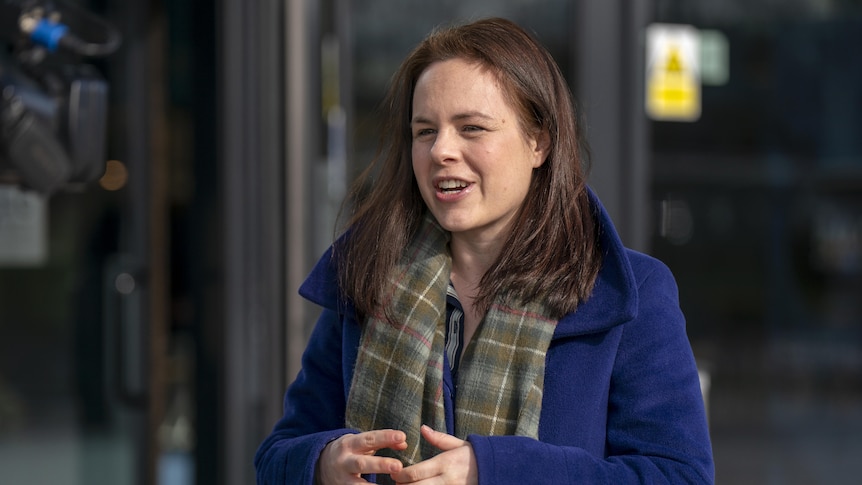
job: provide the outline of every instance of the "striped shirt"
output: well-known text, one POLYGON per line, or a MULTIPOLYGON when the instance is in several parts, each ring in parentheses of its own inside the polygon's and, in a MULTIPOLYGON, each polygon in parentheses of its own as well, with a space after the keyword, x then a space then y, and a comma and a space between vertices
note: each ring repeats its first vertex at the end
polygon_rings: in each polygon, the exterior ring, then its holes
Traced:
POLYGON ((445 351, 447 355, 452 376, 454 382, 456 375, 464 344, 464 312, 454 287, 450 281, 447 291, 446 322, 445 351))

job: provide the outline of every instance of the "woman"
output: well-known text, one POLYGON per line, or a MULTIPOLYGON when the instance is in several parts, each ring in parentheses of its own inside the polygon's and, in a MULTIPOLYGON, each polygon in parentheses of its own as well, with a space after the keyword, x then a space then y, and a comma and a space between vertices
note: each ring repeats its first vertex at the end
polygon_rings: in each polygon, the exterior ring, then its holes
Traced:
MULTIPOLYGON (((303 368, 285 396, 285 414, 255 455, 259 484, 422 483, 471 484, 546 483, 712 483, 714 473, 703 402, 672 275, 662 263, 623 247, 606 213, 585 184, 585 153, 571 95, 552 56, 521 28, 504 19, 489 19, 432 33, 405 60, 395 76, 383 106, 388 116, 378 157, 379 173, 368 192, 357 184, 349 230, 318 263, 299 292, 324 308, 303 358, 303 368)), ((373 165, 359 184, 377 170, 373 165)))

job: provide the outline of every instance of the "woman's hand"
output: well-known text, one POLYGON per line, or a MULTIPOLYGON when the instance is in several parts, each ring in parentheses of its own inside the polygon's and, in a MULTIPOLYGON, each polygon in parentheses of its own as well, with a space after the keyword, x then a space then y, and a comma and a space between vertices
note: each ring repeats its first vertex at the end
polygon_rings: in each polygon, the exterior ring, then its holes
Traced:
POLYGON ((421 484, 428 483, 452 485, 478 485, 478 476, 476 460, 472 447, 468 442, 442 432, 437 432, 426 426, 422 426, 421 433, 424 439, 443 452, 436 456, 391 474, 392 478, 399 484, 421 484))
POLYGON ((318 462, 316 476, 316 483, 322 485, 357 483, 368 483, 360 476, 364 474, 391 474, 400 472, 403 466, 400 460, 393 458, 373 456, 378 450, 388 448, 396 450, 405 450, 407 446, 405 433, 395 430, 376 430, 362 433, 344 435, 326 445, 321 454, 318 462))

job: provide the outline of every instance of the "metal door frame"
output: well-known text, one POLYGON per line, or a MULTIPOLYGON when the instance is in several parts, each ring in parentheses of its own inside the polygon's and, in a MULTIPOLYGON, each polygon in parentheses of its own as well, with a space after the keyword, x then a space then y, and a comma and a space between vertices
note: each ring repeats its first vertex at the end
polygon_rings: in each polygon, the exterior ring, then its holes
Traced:
POLYGON ((592 154, 591 186, 599 196, 627 246, 642 251, 649 251, 650 220, 649 124, 644 112, 644 29, 648 24, 653 11, 653 0, 632 2, 625 0, 585 0, 577 2, 573 27, 577 34, 575 40, 575 94, 585 112, 587 132, 592 154))
POLYGON ((299 368, 299 360, 306 341, 307 312, 296 290, 310 269, 311 222, 314 209, 309 202, 310 166, 317 151, 319 135, 315 82, 319 76, 314 53, 318 51, 318 3, 310 0, 224 0, 219 7, 218 34, 219 125, 217 129, 223 193, 220 211, 223 215, 223 329, 219 340, 224 359, 218 373, 222 384, 216 398, 220 406, 218 443, 215 459, 199 458, 199 462, 223 468, 211 476, 219 483, 236 485, 254 482, 253 452, 282 415, 282 396, 299 368))

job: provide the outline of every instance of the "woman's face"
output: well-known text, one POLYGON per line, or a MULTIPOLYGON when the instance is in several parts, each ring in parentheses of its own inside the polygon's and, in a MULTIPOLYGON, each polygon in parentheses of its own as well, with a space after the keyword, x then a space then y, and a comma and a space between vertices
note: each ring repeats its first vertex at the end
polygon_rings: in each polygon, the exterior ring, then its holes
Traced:
POLYGON ((480 240, 504 238, 529 190, 533 170, 544 162, 548 151, 547 136, 539 137, 525 134, 515 112, 506 99, 495 77, 477 64, 458 59, 434 62, 418 78, 413 97, 412 140, 412 162, 414 174, 424 201, 440 225, 457 237, 467 237, 480 240))

